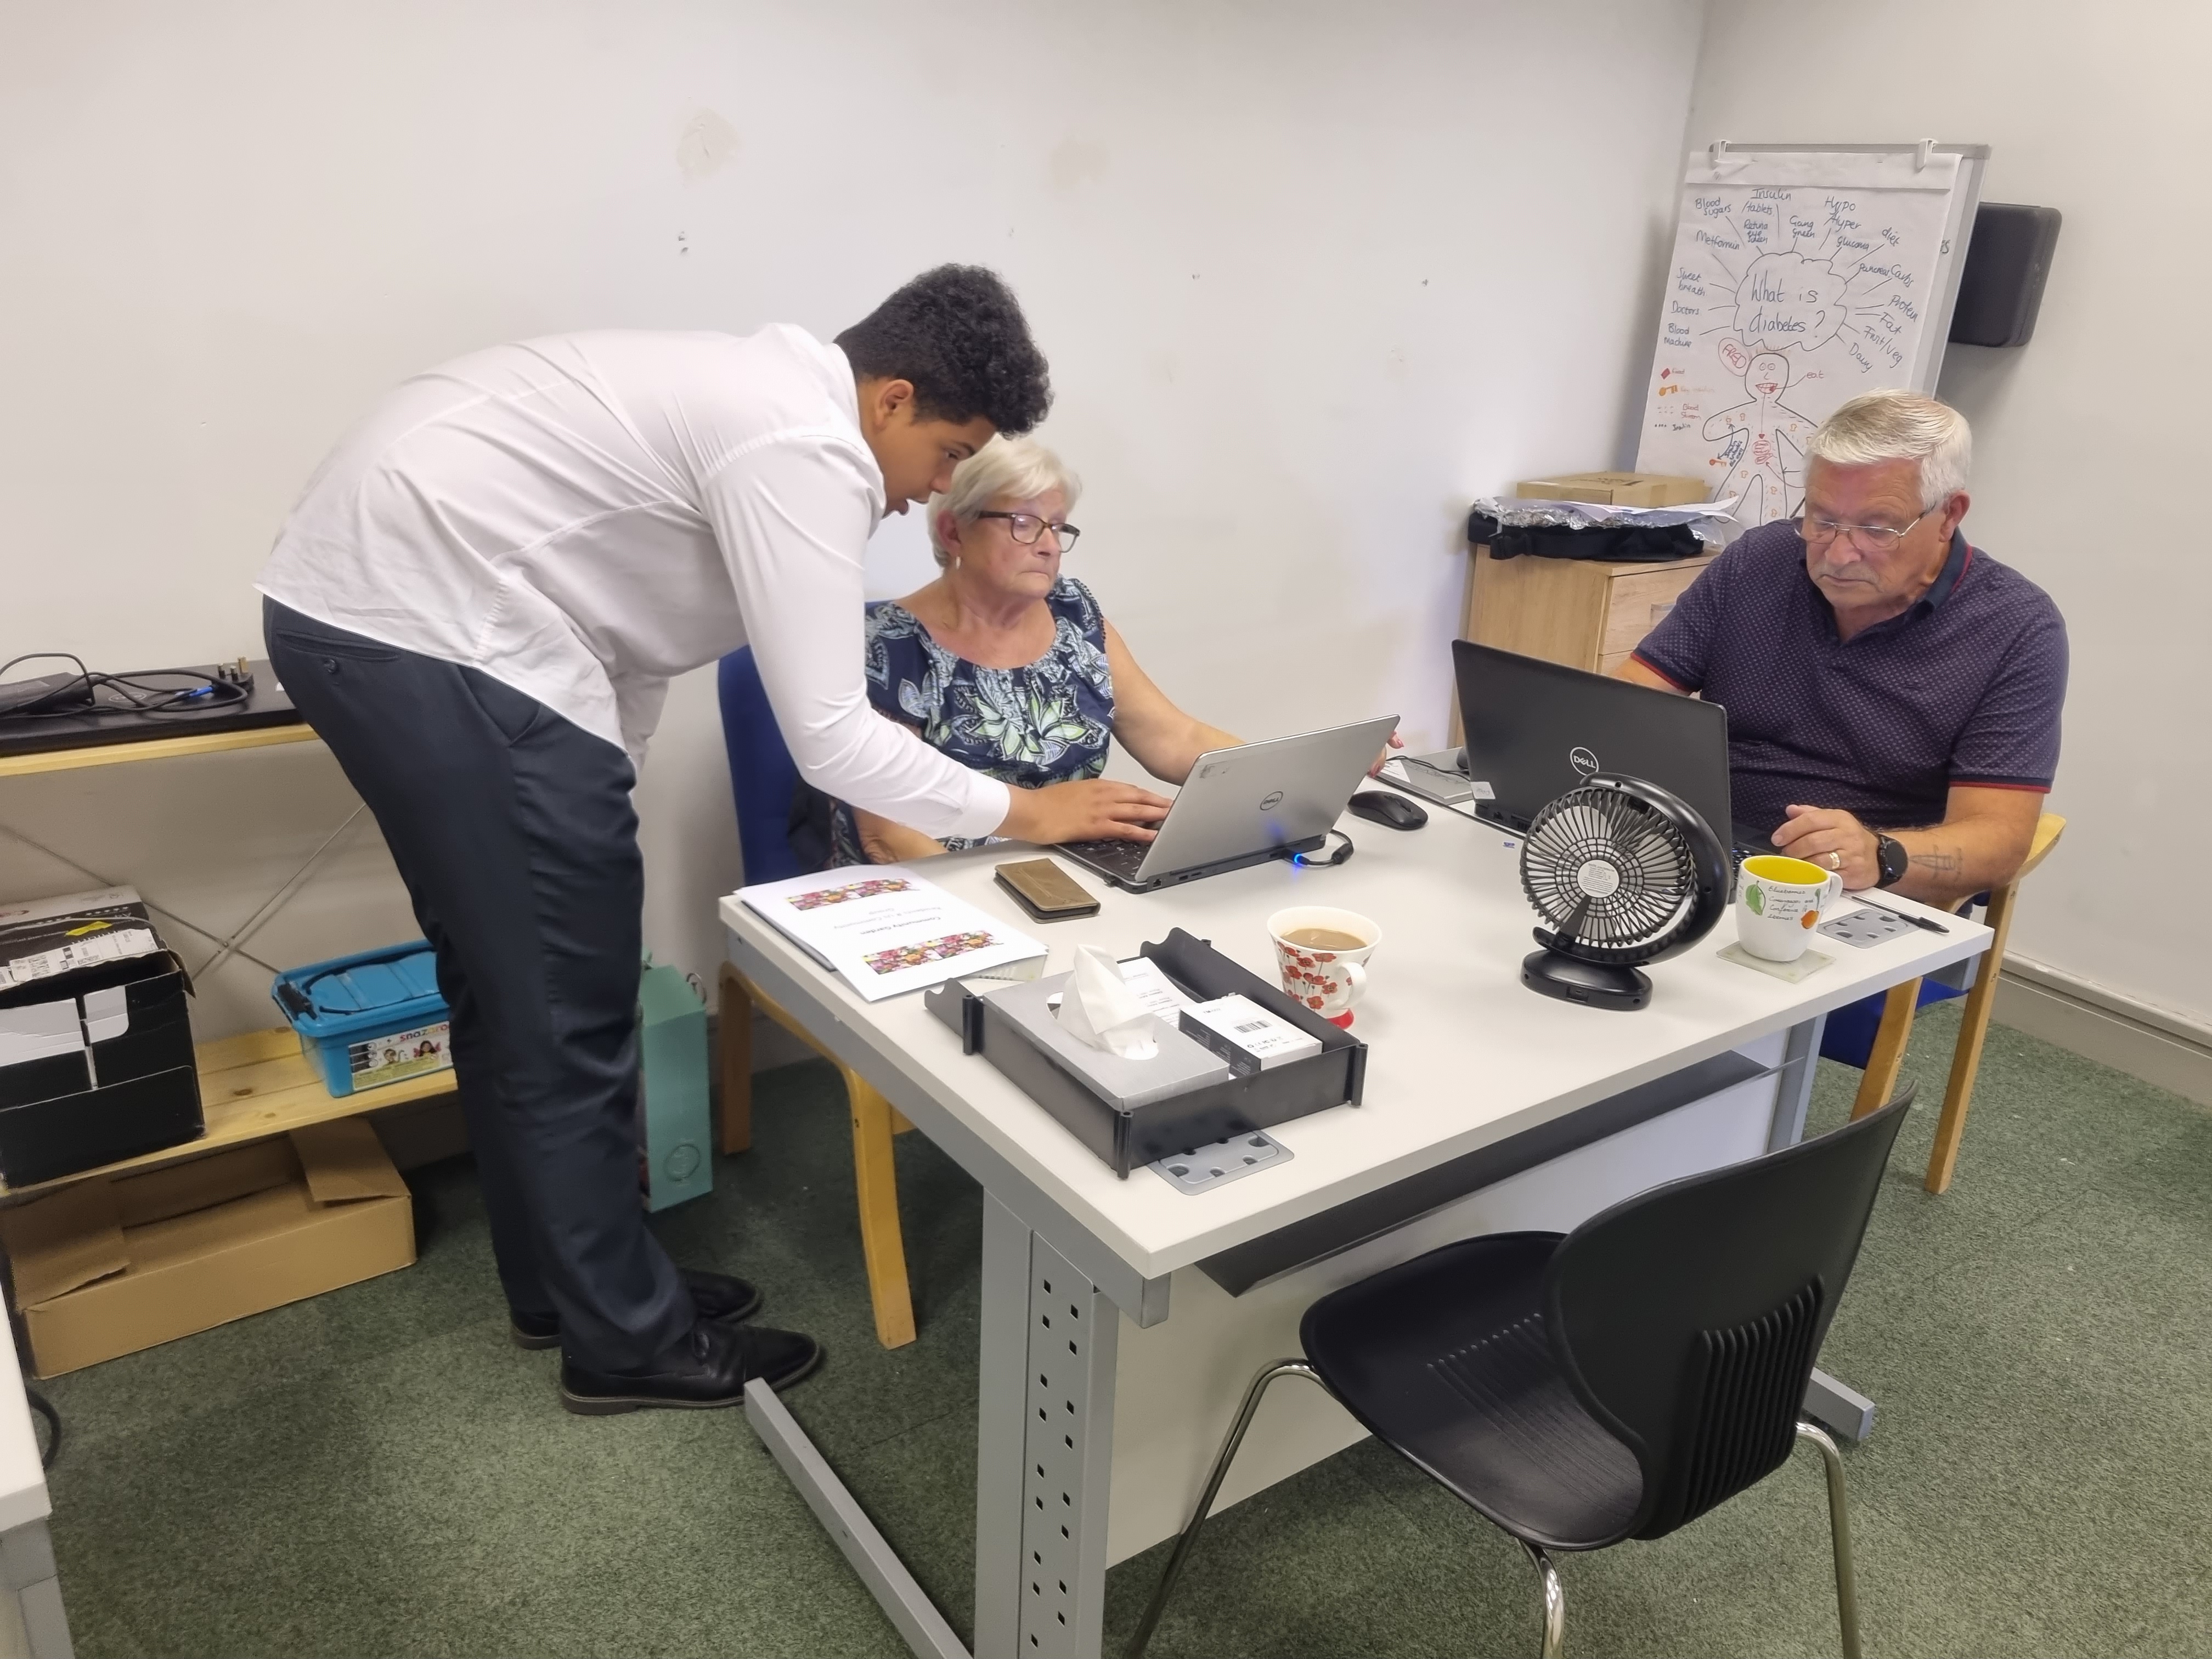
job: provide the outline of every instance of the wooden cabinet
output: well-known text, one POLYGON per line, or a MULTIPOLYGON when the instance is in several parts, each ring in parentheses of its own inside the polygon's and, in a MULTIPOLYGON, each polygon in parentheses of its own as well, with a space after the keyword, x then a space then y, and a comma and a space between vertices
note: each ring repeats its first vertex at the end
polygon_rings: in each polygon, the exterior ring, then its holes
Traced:
MULTIPOLYGON (((1502 561, 1492 559, 1487 547, 1476 547, 1472 562, 1460 636, 1478 642, 1602 673, 1613 672, 1667 613, 1715 555, 1708 554, 1669 563, 1619 563, 1524 556, 1502 561)), ((1455 697, 1451 742, 1460 742, 1460 722, 1455 697)))

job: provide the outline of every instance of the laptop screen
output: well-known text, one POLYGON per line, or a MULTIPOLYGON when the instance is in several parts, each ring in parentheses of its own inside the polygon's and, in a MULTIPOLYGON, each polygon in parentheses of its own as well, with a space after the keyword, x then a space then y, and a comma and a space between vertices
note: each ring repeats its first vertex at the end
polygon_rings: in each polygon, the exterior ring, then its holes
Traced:
POLYGON ((1397 723, 1392 715, 1210 752, 1199 757, 1138 873, 1146 878, 1223 860, 1289 848, 1316 846, 1334 823, 1397 723))
POLYGON ((1599 771, 1645 779, 1673 792, 1697 811, 1725 844, 1732 836, 1726 714, 1720 706, 1465 641, 1455 641, 1453 649, 1470 780, 1489 786, 1493 799, 1480 811, 1515 829, 1524 830, 1541 808, 1599 771))

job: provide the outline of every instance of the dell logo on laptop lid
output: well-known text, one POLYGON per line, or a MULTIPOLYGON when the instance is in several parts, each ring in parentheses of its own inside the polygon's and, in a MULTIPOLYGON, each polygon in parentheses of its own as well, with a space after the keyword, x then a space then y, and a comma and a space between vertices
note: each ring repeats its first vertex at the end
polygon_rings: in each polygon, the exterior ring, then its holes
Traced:
POLYGON ((1586 778, 1600 771, 1600 764, 1593 751, 1585 746, 1577 745, 1571 750, 1569 756, 1570 764, 1578 774, 1586 778))
POLYGON ((1259 804, 1259 809, 1263 811, 1270 811, 1281 804, 1285 798, 1283 791, 1275 791, 1264 797, 1259 804))

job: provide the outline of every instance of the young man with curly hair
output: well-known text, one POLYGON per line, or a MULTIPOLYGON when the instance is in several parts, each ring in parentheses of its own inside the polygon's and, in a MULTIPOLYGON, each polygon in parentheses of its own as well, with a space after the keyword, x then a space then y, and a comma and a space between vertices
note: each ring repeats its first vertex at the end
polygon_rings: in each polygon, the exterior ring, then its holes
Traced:
POLYGON ((1012 293, 988 270, 948 265, 922 274, 829 344, 785 325, 744 336, 610 331, 544 337, 475 353, 413 378, 382 400, 323 463, 284 526, 259 581, 270 655, 285 687, 376 817, 436 955, 456 1068, 517 1343, 562 1349, 562 1400, 574 1412, 733 1406, 750 1377, 787 1387, 819 1363, 811 1337, 745 1323, 761 1294, 740 1279, 678 1270, 643 1224, 634 1134, 642 867, 630 789, 671 678, 749 643, 798 768, 815 787, 937 835, 1146 838, 1166 802, 1103 779, 1021 792, 965 769, 872 711, 863 680, 863 550, 881 517, 948 487, 952 468, 1000 432, 1025 432, 1049 406, 1048 372, 1012 293))

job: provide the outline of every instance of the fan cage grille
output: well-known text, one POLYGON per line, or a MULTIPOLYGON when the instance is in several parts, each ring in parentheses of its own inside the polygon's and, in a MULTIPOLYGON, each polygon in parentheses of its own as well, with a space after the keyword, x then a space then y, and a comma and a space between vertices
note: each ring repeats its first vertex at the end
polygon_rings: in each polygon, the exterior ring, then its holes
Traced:
POLYGON ((1584 785, 1559 798, 1539 811, 1523 841, 1520 869, 1525 894, 1558 936, 1551 947, 1596 961, 1632 963, 1657 955, 1695 900, 1698 880, 1688 840, 1674 823, 1632 794, 1619 789, 1584 785))

